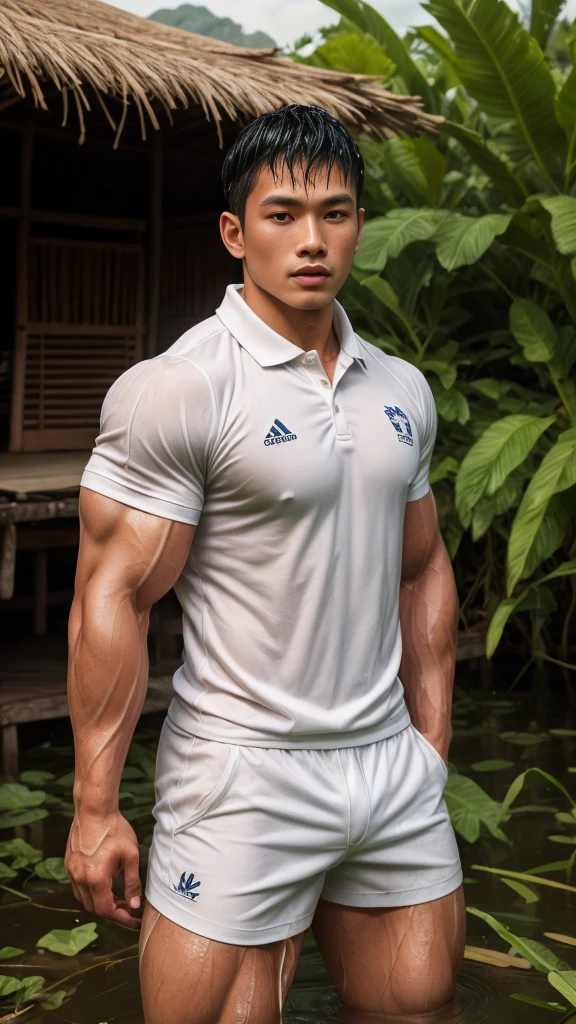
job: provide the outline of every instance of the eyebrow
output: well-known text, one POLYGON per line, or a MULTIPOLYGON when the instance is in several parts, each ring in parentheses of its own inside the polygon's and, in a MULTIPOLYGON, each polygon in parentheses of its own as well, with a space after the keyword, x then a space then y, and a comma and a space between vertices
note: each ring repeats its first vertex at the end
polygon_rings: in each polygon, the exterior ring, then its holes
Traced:
MULTIPOLYGON (((288 194, 273 194, 264 199, 259 205, 263 207, 278 205, 293 207, 301 207, 305 205, 303 201, 296 198, 292 195, 288 194)), ((345 192, 329 196, 319 202, 321 206, 329 206, 341 204, 354 205, 354 201, 349 193, 345 192)))

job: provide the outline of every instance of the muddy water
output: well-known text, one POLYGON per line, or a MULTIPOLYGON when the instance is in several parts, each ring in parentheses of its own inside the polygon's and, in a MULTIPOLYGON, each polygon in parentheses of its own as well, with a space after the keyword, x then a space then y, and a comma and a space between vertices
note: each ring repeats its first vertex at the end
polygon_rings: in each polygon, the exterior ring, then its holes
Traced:
MULTIPOLYGON (((5 883, 32 898, 26 902, 0 889, 0 944, 22 947, 27 953, 0 967, 0 974, 12 976, 41 975, 68 994, 61 1007, 48 1012, 35 1007, 15 1018, 0 1001, 0 1021, 20 1020, 34 1024, 63 1021, 72 1024, 144 1024, 138 991, 136 948, 132 931, 98 921, 98 941, 74 958, 36 950, 36 939, 55 928, 70 929, 91 919, 76 907, 69 886, 24 875, 5 883)), ((496 875, 478 871, 474 864, 517 871, 568 859, 576 846, 552 842, 550 835, 574 836, 576 829, 558 823, 554 814, 570 810, 563 795, 545 784, 534 783, 523 791, 516 804, 525 809, 515 812, 503 827, 510 841, 508 845, 483 831, 475 844, 460 840, 465 876, 466 903, 491 914, 515 934, 543 942, 560 958, 576 969, 576 947, 544 937, 545 932, 576 935, 576 894, 536 884, 529 886, 539 898, 530 904, 496 875)), ((567 726, 564 715, 537 714, 532 699, 509 700, 504 695, 477 691, 457 699, 451 761, 459 772, 474 779, 496 800, 502 799, 514 777, 534 764, 554 774, 574 794, 576 776, 567 770, 576 766, 576 736, 550 735, 550 728, 567 726), (494 757, 512 762, 512 767, 481 773, 470 766, 494 757), (544 732, 540 742, 514 743, 498 734, 529 731, 536 740, 544 732)), ((533 970, 494 967, 466 960, 458 984, 458 1004, 433 1024, 532 1024, 555 1020, 576 1022, 576 1008, 570 1017, 570 1003, 550 986, 545 975, 533 970), (518 995, 562 1005, 564 1010, 532 1005, 511 997, 518 995)), ((286 1022, 353 1024, 339 1004, 316 949, 306 947, 283 1015, 286 1022)), ((69 821, 59 808, 43 821, 20 830, 20 835, 49 856, 62 856, 69 821)), ((71 769, 69 738, 61 729, 57 742, 33 748, 26 754, 23 769, 48 769, 61 778, 71 769)), ((505 952, 509 948, 483 921, 469 915, 467 944, 505 952)), ((161 718, 145 718, 132 762, 142 764, 142 747, 153 749, 161 718)), ((149 841, 150 820, 137 814, 133 823, 141 841, 149 841)), ((550 870, 541 876, 566 882, 566 870, 550 870)), ((69 789, 46 786, 49 793, 65 792, 65 801, 69 801, 69 789)), ((0 831, 0 841, 14 837, 14 830, 0 831)))

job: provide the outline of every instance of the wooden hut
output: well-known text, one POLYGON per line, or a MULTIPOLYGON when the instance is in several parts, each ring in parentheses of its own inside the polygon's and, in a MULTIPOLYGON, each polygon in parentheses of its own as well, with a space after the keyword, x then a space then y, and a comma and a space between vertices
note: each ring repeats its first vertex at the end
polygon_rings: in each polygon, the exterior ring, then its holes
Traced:
MULTIPOLYGON (((0 532, 3 540, 0 570, 0 630, 12 634, 10 612, 27 612, 36 635, 46 633, 48 607, 70 602, 70 585, 48 570, 49 551, 59 550, 53 565, 63 566, 77 543, 77 490, 81 471, 97 431, 101 401, 110 384, 127 366, 168 346, 184 329, 212 314, 228 282, 239 279, 239 271, 220 242, 216 221, 221 208, 220 169, 223 151, 243 123, 266 111, 291 102, 319 103, 355 129, 382 137, 436 130, 439 119, 423 112, 421 99, 387 93, 375 79, 298 65, 272 51, 243 49, 133 16, 97 0, 2 0, 0 7, 0 226, 6 271, 0 278, 0 532), (18 584, 19 564, 27 578, 18 584)), ((15 720, 35 703, 46 714, 62 713, 62 704, 53 704, 46 650, 26 644, 26 659, 19 649, 5 655, 0 673, 0 725, 4 726, 5 768, 15 764, 15 720)), ((61 662, 54 670, 60 702, 64 699, 61 662)))

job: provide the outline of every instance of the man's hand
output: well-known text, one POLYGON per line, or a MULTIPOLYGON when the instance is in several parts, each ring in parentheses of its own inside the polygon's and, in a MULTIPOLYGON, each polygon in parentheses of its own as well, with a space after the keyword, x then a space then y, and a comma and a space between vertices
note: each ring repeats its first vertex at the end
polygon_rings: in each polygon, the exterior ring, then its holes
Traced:
POLYGON ((136 833, 119 811, 105 817, 88 815, 75 817, 70 831, 65 858, 65 867, 71 882, 74 895, 87 911, 128 927, 136 928, 140 927, 141 886, 139 874, 139 851, 136 833), (112 890, 112 882, 122 869, 124 874, 124 898, 117 898, 112 890))

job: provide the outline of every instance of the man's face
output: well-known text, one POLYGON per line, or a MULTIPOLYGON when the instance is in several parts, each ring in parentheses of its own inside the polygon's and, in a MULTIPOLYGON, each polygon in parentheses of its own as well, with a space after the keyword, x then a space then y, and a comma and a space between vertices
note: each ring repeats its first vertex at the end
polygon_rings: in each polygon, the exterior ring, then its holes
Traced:
POLYGON ((355 187, 344 181, 341 171, 334 165, 328 182, 327 168, 321 166, 313 169, 312 180, 304 187, 301 173, 293 184, 286 167, 279 167, 276 178, 267 166, 260 171, 254 188, 248 197, 243 226, 233 214, 223 214, 221 224, 222 235, 225 243, 234 256, 243 259, 245 272, 258 287, 291 307, 302 310, 323 308, 334 298, 347 278, 359 243, 364 211, 357 209, 355 187))

